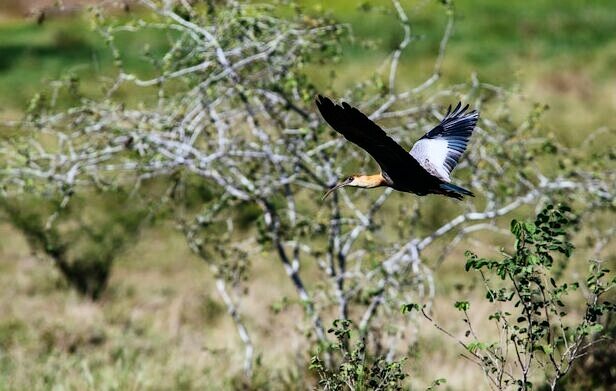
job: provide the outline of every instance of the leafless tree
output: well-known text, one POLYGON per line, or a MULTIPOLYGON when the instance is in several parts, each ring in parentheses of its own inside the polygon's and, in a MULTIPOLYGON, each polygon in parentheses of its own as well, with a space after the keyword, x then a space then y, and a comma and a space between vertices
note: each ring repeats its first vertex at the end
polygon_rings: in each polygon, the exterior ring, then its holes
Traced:
MULTIPOLYGON (((203 213, 186 220, 184 232, 192 249, 212 265, 218 290, 246 347, 244 369, 250 373, 255 348, 237 304, 242 298, 228 274, 219 272, 221 255, 207 249, 212 244, 198 239, 197 228, 224 222, 232 247, 232 208, 239 202, 255 204, 260 210, 258 243, 283 267, 305 310, 306 325, 315 341, 325 348, 330 341, 325 326, 334 318, 351 319, 362 336, 392 361, 400 352, 400 344, 414 324, 399 308, 404 302, 430 303, 435 291, 434 276, 425 253, 446 255, 463 239, 481 230, 500 232, 500 219, 526 205, 535 206, 552 197, 572 198, 593 209, 613 202, 614 173, 600 173, 583 159, 583 152, 569 150, 543 134, 537 124, 540 106, 519 126, 508 120, 510 91, 483 82, 474 74, 466 84, 444 85, 441 81, 442 65, 455 20, 452 6, 445 6, 447 19, 432 73, 419 85, 409 87, 398 82, 398 68, 403 54, 412 47, 413 27, 402 4, 394 0, 392 9, 404 33, 400 43, 371 82, 358 83, 345 91, 316 91, 307 70, 326 65, 340 52, 340 42, 349 34, 348 27, 298 12, 281 19, 266 6, 231 1, 204 11, 185 2, 140 0, 156 16, 143 19, 137 16, 127 23, 109 22, 100 10, 93 15, 115 58, 118 71, 115 79, 108 81, 104 99, 83 98, 71 109, 55 109, 56 96, 65 92, 65 85, 59 82, 49 94, 33 100, 28 117, 18 124, 25 137, 0 147, 5 166, 0 169, 0 180, 6 197, 25 191, 57 191, 67 196, 92 186, 138 186, 154 177, 172 178, 179 172, 196 175, 213 189, 216 196, 203 213), (443 199, 420 199, 406 194, 402 203, 392 191, 341 191, 326 202, 319 197, 341 175, 344 167, 368 168, 371 159, 330 130, 315 112, 312 101, 317 92, 328 93, 354 104, 385 126, 394 138, 407 146, 441 118, 449 104, 462 100, 482 112, 480 123, 456 175, 479 196, 460 202, 443 199), (168 33, 171 43, 165 55, 150 57, 159 74, 149 79, 130 71, 115 43, 116 34, 154 29, 168 33), (581 157, 576 169, 543 170, 539 160, 555 158, 560 153, 576 153, 581 157), (153 94, 153 103, 124 104, 117 91, 137 86, 153 94), (419 224, 423 210, 437 201, 448 206, 439 213, 445 223, 419 224), (315 264, 320 271, 319 281, 307 281, 302 271, 315 264)), ((230 263, 238 253, 231 250, 224 255, 230 263)))

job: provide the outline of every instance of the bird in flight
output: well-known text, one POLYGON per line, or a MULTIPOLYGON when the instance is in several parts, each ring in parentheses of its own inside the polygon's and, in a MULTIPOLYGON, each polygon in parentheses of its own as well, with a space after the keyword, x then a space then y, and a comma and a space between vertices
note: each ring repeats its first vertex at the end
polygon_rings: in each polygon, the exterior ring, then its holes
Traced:
POLYGON ((467 112, 468 106, 462 107, 460 103, 452 110, 450 105, 447 113, 439 124, 418 140, 408 152, 365 115, 357 109, 344 102, 339 106, 326 97, 319 95, 316 100, 316 105, 324 119, 331 127, 350 141, 366 151, 376 160, 381 170, 380 174, 370 175, 352 175, 340 181, 326 192, 323 198, 342 187, 347 186, 364 188, 389 187, 399 191, 413 193, 417 195, 440 194, 460 200, 465 196, 474 196, 473 192, 451 183, 450 175, 464 152, 479 117, 478 111, 467 112))

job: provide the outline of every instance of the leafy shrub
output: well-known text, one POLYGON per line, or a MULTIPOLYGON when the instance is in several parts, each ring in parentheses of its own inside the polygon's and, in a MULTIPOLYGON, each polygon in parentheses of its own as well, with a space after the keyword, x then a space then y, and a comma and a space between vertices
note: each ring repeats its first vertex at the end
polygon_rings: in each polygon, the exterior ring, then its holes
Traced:
POLYGON ((33 251, 40 252, 51 258, 68 283, 80 293, 94 299, 99 298, 107 285, 114 259, 126 246, 134 241, 147 216, 147 208, 129 202, 129 195, 119 192, 100 194, 85 194, 81 197, 77 196, 68 205, 63 205, 62 197, 48 199, 41 197, 23 196, 18 199, 0 198, 0 208, 8 218, 9 222, 24 234, 33 251))
MULTIPOLYGON (((508 389, 527 390, 534 388, 533 380, 545 378, 545 387, 553 390, 571 369, 575 361, 589 353, 591 346, 603 340, 599 335, 603 329, 602 318, 616 311, 616 304, 603 299, 606 293, 616 286, 616 277, 608 277, 609 272, 599 261, 591 261, 588 275, 584 283, 560 281, 560 271, 554 267, 559 261, 566 262, 572 254, 574 248, 569 236, 577 221, 577 217, 564 205, 547 205, 537 216, 534 222, 511 221, 511 232, 515 238, 514 254, 505 253, 502 259, 481 258, 472 252, 467 252, 466 270, 478 272, 486 290, 485 298, 496 310, 489 314, 488 320, 496 324, 499 334, 497 342, 482 340, 478 332, 471 323, 469 315, 472 305, 467 301, 457 301, 453 306, 463 313, 466 327, 465 340, 458 341, 467 351, 466 357, 482 368, 493 389, 502 390, 508 389), (578 293, 585 302, 585 309, 579 319, 572 305, 566 304, 570 296, 578 293)), ((409 304, 406 308, 419 310, 442 331, 453 338, 453 335, 441 327, 418 304, 409 304)))
POLYGON ((607 339, 607 343, 602 343, 596 346, 584 356, 574 362, 567 377, 563 378, 557 385, 559 389, 574 390, 609 390, 612 385, 616 384, 616 368, 613 363, 616 362, 616 343, 613 342, 616 338, 616 315, 612 312, 606 316, 604 324, 605 333, 593 335, 592 337, 587 339, 588 343, 594 344, 603 340, 607 339))
POLYGON ((385 357, 372 357, 367 353, 365 339, 359 340, 350 347, 348 342, 351 338, 351 321, 343 319, 338 319, 333 322, 333 327, 328 329, 328 333, 333 334, 337 341, 327 348, 339 354, 339 365, 335 367, 324 362, 318 354, 313 356, 311 360, 310 369, 316 372, 319 378, 318 386, 325 390, 374 390, 378 391, 391 390, 403 390, 403 380, 408 376, 402 370, 404 359, 397 361, 387 361, 385 357))

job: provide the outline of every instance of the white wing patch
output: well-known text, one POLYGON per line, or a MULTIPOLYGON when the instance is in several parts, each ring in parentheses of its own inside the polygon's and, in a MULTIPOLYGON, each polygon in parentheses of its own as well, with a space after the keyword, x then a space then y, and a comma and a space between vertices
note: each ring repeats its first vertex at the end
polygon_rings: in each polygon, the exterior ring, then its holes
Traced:
POLYGON ((450 174, 457 164, 465 150, 478 119, 479 115, 476 111, 466 112, 468 105, 464 107, 459 103, 452 111, 450 106, 445 116, 439 125, 438 125, 416 142, 410 152, 410 154, 427 172, 445 182, 450 182, 450 174))
POLYGON ((445 165, 447 157, 450 152, 448 145, 448 141, 445 139, 429 139, 425 138, 418 141, 414 144, 410 152, 411 156, 413 156, 422 167, 431 174, 446 182, 450 182, 450 172, 445 165))

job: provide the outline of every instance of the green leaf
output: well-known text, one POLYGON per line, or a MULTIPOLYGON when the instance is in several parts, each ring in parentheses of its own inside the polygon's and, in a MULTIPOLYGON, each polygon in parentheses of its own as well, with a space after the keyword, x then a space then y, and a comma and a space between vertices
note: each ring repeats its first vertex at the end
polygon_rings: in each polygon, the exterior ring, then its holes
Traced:
POLYGON ((469 352, 474 353, 478 350, 485 349, 487 348, 487 345, 484 343, 477 341, 476 341, 469 343, 466 348, 469 352))
POLYGON ((447 382, 445 378, 440 378, 435 380, 434 380, 430 386, 425 390, 428 391, 432 391, 436 389, 439 386, 446 383, 447 382))
POLYGON ((519 237, 520 234, 522 229, 522 224, 518 221, 514 219, 514 220, 511 221, 510 229, 514 236, 519 237))
POLYGON ((403 304, 401 307, 401 313, 403 314, 412 312, 414 310, 420 311, 421 307, 419 304, 415 303, 410 303, 408 304, 403 304))
MULTIPOLYGON (((528 258, 528 263, 532 265, 536 265, 540 264, 540 258, 536 255, 534 254, 530 254, 528 258)), ((530 270, 532 271, 532 267, 530 270)))
POLYGON ((456 301, 454 305, 455 308, 461 311, 468 311, 470 308, 470 303, 467 301, 456 301))
POLYGON ((525 222, 524 225, 525 230, 530 234, 534 234, 536 231, 536 226, 533 224, 529 222, 525 222))

